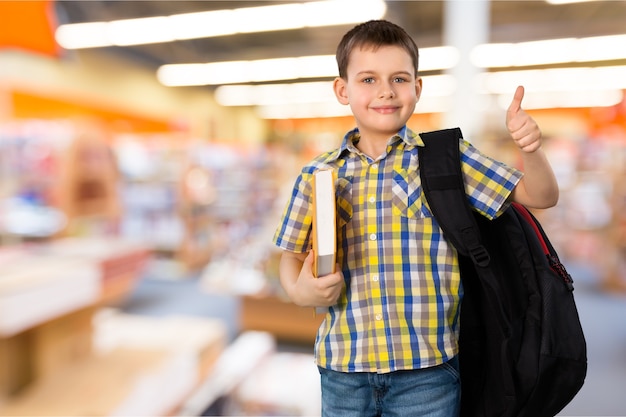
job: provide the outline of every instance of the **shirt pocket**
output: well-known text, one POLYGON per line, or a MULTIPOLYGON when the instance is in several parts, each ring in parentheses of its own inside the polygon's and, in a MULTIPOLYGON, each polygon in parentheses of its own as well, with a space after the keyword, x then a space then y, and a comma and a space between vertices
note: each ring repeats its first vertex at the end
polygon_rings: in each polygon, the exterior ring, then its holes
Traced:
POLYGON ((352 196, 352 177, 345 177, 343 178, 338 178, 336 184, 337 214, 337 223, 340 228, 348 224, 351 220, 353 215, 352 196))
POLYGON ((409 218, 422 218, 433 217, 429 210, 422 200, 422 193, 420 177, 417 170, 394 170, 392 181, 392 210, 393 214, 409 218))

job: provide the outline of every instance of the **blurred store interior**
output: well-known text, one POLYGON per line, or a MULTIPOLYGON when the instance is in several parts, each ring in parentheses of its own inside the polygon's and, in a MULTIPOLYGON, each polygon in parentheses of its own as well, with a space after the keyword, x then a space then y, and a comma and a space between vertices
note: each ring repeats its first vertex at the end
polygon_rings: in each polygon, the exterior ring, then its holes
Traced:
POLYGON ((576 283, 575 295, 588 342, 589 370, 586 385, 560 416, 626 416, 626 191, 626 1, 349 1, 58 1, 0 1, 0 415, 78 416, 239 415, 319 416, 319 381, 312 354, 315 331, 322 317, 288 302, 278 285, 278 252, 270 241, 300 165, 318 153, 335 147, 354 123, 347 110, 336 102, 330 85, 336 74, 335 47, 343 34, 357 22, 384 17, 406 27, 419 45, 424 91, 409 127, 418 132, 458 125, 476 146, 506 163, 518 164, 504 126, 506 108, 518 84, 526 87, 523 105, 542 127, 546 152, 558 176, 562 196, 556 207, 536 213, 576 283))

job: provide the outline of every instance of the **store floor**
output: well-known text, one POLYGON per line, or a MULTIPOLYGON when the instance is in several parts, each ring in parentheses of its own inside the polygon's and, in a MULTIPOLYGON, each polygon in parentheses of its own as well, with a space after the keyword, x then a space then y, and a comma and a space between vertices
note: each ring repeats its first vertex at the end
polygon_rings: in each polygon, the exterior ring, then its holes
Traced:
MULTIPOLYGON (((574 278, 576 287, 575 295, 579 312, 587 340, 589 369, 585 385, 574 399, 558 416, 626 416, 626 396, 624 390, 626 386, 626 294, 608 294, 597 290, 597 280, 592 269, 586 266, 566 262, 569 271, 574 278)), ((196 278, 171 281, 147 277, 140 281, 135 291, 120 308, 129 313, 158 316, 170 314, 184 314, 222 319, 228 325, 229 337, 235 338, 239 331, 239 302, 237 298, 220 296, 203 293, 200 289, 196 278)), ((308 351, 307 347, 293 346, 293 348, 308 351)))

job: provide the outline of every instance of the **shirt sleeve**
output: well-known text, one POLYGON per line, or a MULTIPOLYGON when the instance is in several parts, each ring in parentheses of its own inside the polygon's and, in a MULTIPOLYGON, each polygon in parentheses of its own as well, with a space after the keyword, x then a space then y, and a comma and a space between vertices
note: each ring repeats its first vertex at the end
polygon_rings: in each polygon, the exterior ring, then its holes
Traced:
POLYGON ((312 190, 311 182, 312 176, 310 173, 303 171, 296 180, 289 200, 282 214, 281 219, 273 238, 273 243, 281 249, 299 253, 303 253, 308 251, 310 247, 310 235, 312 220, 311 196, 312 190))
POLYGON ((501 162, 495 160, 485 155, 467 141, 461 140, 460 145, 462 168, 465 181, 466 193, 473 208, 489 219, 494 219, 504 212, 510 203, 509 198, 513 190, 523 176, 522 172, 501 162))

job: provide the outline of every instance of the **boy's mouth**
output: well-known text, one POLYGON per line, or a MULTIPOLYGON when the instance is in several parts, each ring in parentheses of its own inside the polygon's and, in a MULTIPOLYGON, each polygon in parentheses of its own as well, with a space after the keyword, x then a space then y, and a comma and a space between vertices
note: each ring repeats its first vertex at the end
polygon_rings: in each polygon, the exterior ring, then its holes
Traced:
POLYGON ((397 106, 379 106, 371 108, 375 111, 382 114, 389 114, 393 113, 399 109, 399 107, 397 106))

